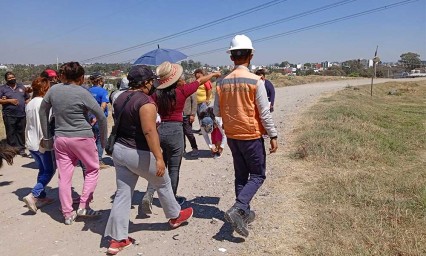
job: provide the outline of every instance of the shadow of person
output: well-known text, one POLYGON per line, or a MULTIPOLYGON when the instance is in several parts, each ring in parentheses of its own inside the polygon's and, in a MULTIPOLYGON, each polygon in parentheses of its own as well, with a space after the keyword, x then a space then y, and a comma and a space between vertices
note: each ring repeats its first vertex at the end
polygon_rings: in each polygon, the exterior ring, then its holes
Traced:
POLYGON ((13 183, 13 181, 4 181, 0 182, 0 187, 9 185, 13 183))
POLYGON ((189 152, 183 155, 183 158, 186 160, 196 160, 202 158, 212 158, 212 155, 210 150, 198 150, 199 155, 195 157, 193 157, 191 156, 191 152, 189 152))
POLYGON ((114 165, 113 161, 111 157, 103 157, 102 160, 105 164, 113 167, 114 165))
MULTIPOLYGON (((46 213, 48 215, 54 220, 58 222, 62 222, 64 221, 62 213, 60 210, 60 202, 58 198, 58 188, 51 189, 50 187, 46 187, 46 191, 49 197, 54 199, 56 200, 52 203, 44 206, 38 209, 38 212, 46 213)), ((23 201, 24 197, 31 193, 32 188, 20 188, 13 192, 18 198, 18 200, 23 201)), ((20 215, 26 216, 30 215, 34 215, 36 214, 30 211, 30 210, 26 208, 26 204, 22 202, 23 206, 27 210, 20 215)))
POLYGON ((210 219, 215 218, 224 221, 224 212, 217 207, 218 203, 219 203, 220 199, 219 197, 201 196, 199 197, 195 197, 194 199, 186 201, 183 208, 187 205, 193 208, 194 212, 193 217, 195 218, 210 219))
MULTIPOLYGON (((48 215, 54 220, 58 222, 63 223, 64 222, 64 218, 61 209, 61 204, 59 198, 59 192, 58 188, 54 188, 52 189, 51 187, 47 186, 45 190, 46 190, 47 196, 55 200, 54 202, 48 205, 46 205, 38 209, 38 212, 46 213, 48 215)), ((28 208, 27 210, 25 203, 23 202, 23 198, 29 194, 30 192, 31 194, 32 188, 20 188, 13 192, 17 196, 19 201, 22 201, 23 207, 25 207, 26 211, 20 215, 28 216, 26 215, 35 215, 28 208)), ((72 189, 72 197, 78 197, 77 191, 76 193, 73 186, 72 189)), ((75 208, 76 206, 74 203, 73 207, 75 208)))
POLYGON ((26 164, 24 164, 20 167, 26 168, 39 170, 37 163, 34 161, 26 164))
POLYGON ((233 233, 234 231, 230 223, 226 222, 225 221, 220 229, 212 238, 218 241, 226 241, 224 240, 234 243, 240 243, 245 242, 245 239, 241 237, 237 237, 233 236, 233 233))
POLYGON ((99 248, 104 248, 109 246, 109 239, 107 239, 104 235, 105 230, 109 217, 111 210, 112 209, 108 209, 104 210, 99 210, 102 214, 101 216, 97 217, 78 217, 76 218, 76 222, 83 222, 84 224, 82 228, 82 231, 88 231, 92 232, 101 236, 99 246, 99 248))

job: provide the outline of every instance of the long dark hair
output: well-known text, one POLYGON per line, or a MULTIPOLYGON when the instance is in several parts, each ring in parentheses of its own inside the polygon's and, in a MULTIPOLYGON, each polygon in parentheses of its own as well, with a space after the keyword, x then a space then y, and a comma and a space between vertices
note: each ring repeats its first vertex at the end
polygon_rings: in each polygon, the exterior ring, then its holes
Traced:
POLYGON ((66 63, 61 66, 59 71, 61 75, 63 75, 67 81, 68 82, 77 82, 78 79, 82 76, 84 76, 85 72, 84 68, 77 62, 69 62, 67 63, 66 63))
POLYGON ((170 86, 164 89, 157 89, 156 93, 157 97, 158 112, 161 118, 165 117, 170 116, 170 115, 176 104, 176 90, 177 84, 179 80, 170 86))
POLYGON ((0 141, 0 169, 3 165, 3 161, 5 161, 8 163, 6 164, 12 165, 13 163, 13 159, 19 151, 18 148, 10 146, 7 143, 4 139, 0 141))

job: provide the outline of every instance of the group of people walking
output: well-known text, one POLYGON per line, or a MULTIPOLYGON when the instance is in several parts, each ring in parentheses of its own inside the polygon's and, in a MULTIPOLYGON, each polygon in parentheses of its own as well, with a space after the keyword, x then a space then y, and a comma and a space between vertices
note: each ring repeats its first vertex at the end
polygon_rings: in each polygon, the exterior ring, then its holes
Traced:
MULTIPOLYGON (((273 153, 277 151, 277 133, 271 114, 273 106, 267 96, 264 79, 252 73, 248 69, 254 50, 250 39, 242 34, 233 38, 228 52, 236 68, 217 83, 214 106, 211 106, 212 90, 210 79, 221 77, 220 71, 205 75, 201 72, 195 71, 196 80, 186 84, 182 65, 166 62, 158 66, 155 75, 149 67, 142 65, 133 66, 129 72, 122 90, 111 95, 116 133, 112 156, 116 173, 117 189, 104 236, 111 237, 108 253, 115 254, 134 242, 128 233, 132 197, 138 178, 143 176, 149 183, 139 208, 146 214, 151 213, 153 196, 156 190, 165 215, 171 228, 176 228, 191 218, 194 210, 190 207, 182 209, 184 198, 178 196, 179 173, 184 149, 185 134, 189 138, 192 149, 191 156, 198 156, 198 148, 188 132, 197 111, 202 133, 215 158, 220 157, 226 142, 232 152, 235 174, 235 204, 225 212, 225 219, 230 222, 236 232, 246 238, 249 234, 247 224, 255 220, 255 214, 249 204, 266 177, 266 154, 263 135, 268 135, 271 147, 268 152, 273 153), (211 134, 211 142, 207 134, 211 134)), ((107 142, 107 109, 108 97, 97 87, 87 89, 83 87, 85 70, 78 62, 70 62, 62 65, 59 71, 59 82, 53 86, 49 75, 35 79, 32 84, 33 95, 31 100, 24 90, 17 103, 13 96, 18 87, 12 88, 14 77, 9 73, 6 78, 9 88, 0 88, 1 103, 6 110, 8 105, 18 105, 26 112, 27 146, 39 169, 36 185, 24 200, 30 210, 36 212, 38 208, 54 201, 46 195, 45 188, 58 169, 59 197, 65 224, 70 225, 79 217, 100 217, 101 212, 89 208, 98 181, 102 152, 107 142), (84 183, 77 210, 74 212, 71 192, 73 171, 79 161, 84 167, 84 183)), ((10 124, 22 122, 17 116, 12 120, 7 120, 10 124)), ((98 87, 102 83, 93 84, 98 87)))

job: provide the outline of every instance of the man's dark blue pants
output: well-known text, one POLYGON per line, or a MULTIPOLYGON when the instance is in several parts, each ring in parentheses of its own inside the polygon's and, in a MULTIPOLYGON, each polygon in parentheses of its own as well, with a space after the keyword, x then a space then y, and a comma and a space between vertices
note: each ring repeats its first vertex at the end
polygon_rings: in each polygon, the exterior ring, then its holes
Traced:
POLYGON ((228 138, 227 142, 232 153, 235 175, 235 185, 236 201, 234 206, 248 213, 250 210, 250 202, 263 183, 266 177, 266 153, 263 138, 252 140, 237 140, 228 138))

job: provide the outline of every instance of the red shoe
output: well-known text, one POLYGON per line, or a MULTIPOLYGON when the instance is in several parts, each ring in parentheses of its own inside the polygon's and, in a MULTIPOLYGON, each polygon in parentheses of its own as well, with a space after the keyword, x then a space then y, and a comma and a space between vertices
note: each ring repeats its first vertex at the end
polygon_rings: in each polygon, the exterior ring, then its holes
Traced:
POLYGON ((110 245, 108 249, 107 250, 107 254, 112 255, 116 255, 117 253, 133 244, 135 241, 133 238, 129 237, 128 238, 120 241, 117 241, 113 239, 110 241, 110 245))
POLYGON ((192 217, 193 213, 193 209, 190 207, 185 209, 184 209, 180 211, 180 214, 178 218, 172 219, 169 220, 169 223, 172 228, 176 228, 178 227, 185 222, 186 222, 192 217))

